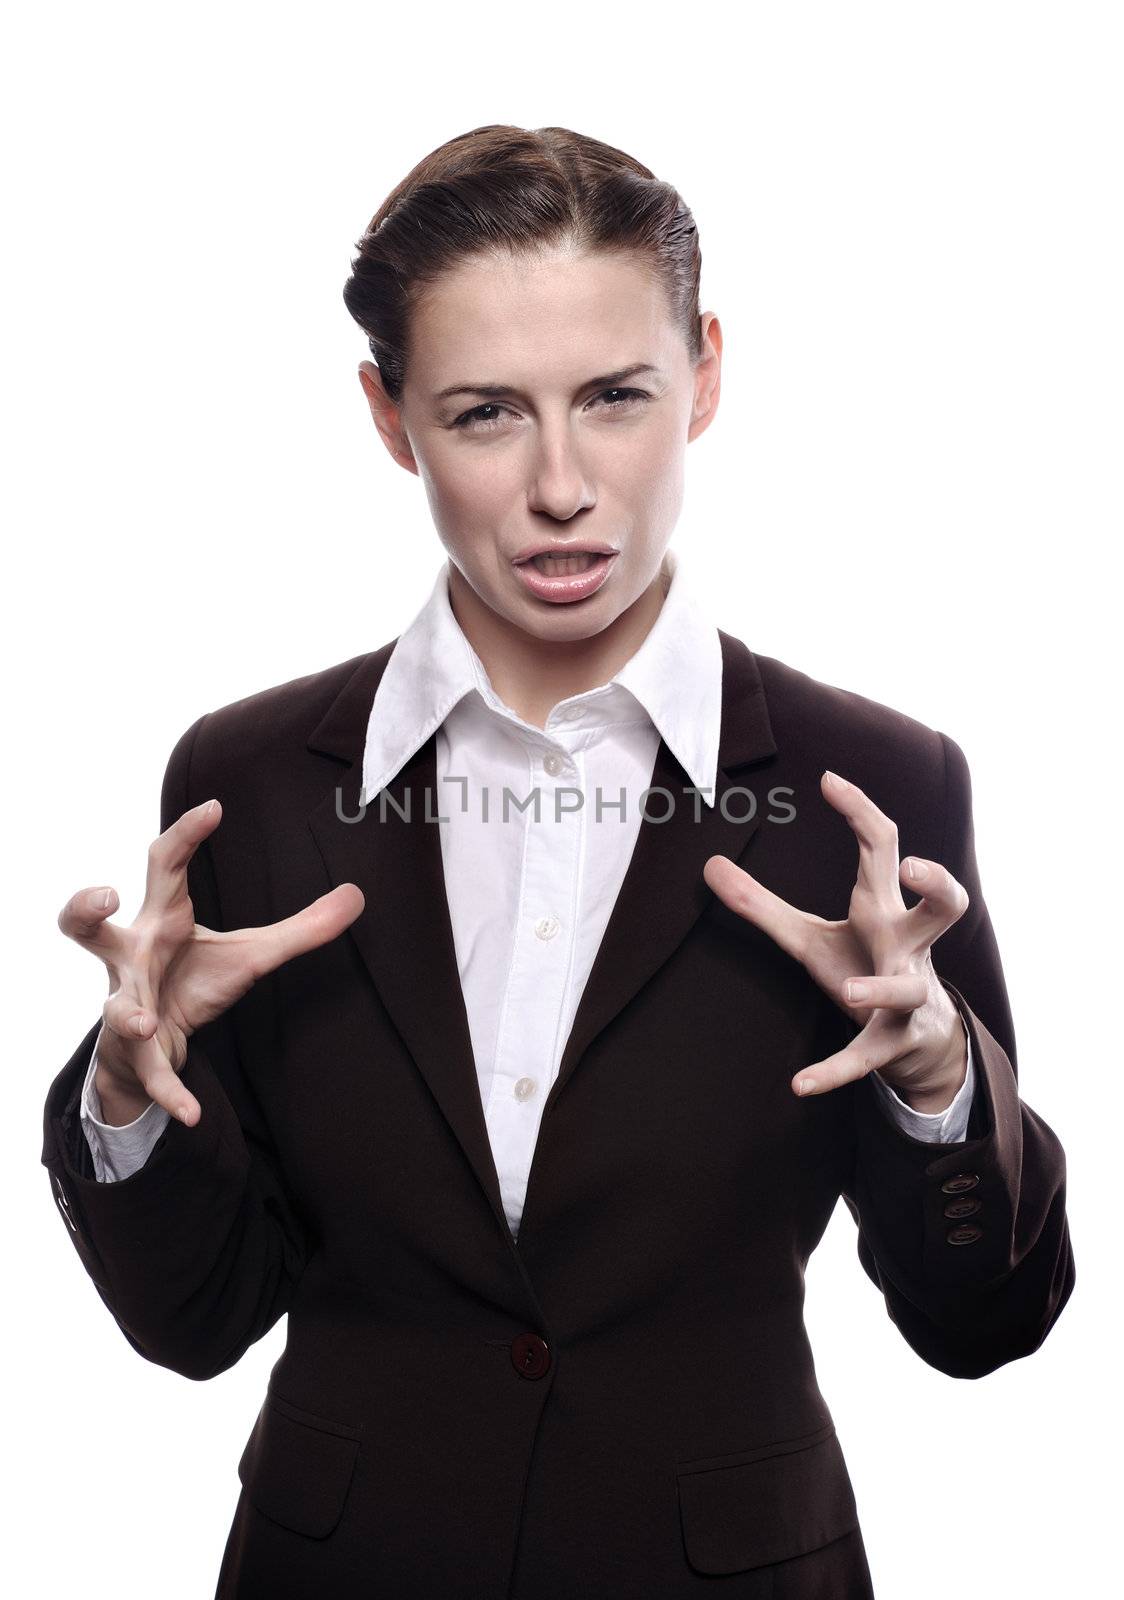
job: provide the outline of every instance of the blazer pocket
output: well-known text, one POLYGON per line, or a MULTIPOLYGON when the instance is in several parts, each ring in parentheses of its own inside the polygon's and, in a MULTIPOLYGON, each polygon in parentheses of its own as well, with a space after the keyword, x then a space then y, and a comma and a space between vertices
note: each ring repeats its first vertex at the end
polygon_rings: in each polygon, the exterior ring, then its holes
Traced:
POLYGON ((238 1476, 251 1503, 268 1518, 293 1531, 318 1540, 329 1536, 340 1520, 349 1491, 360 1446, 360 1429, 309 1414, 275 1395, 268 1393, 238 1464, 238 1476))
POLYGON ((833 1421, 812 1433, 738 1454, 680 1463, 676 1467, 683 1538, 689 1565, 702 1574, 727 1574, 776 1563, 814 1550, 858 1527, 859 1517, 851 1483, 833 1421))

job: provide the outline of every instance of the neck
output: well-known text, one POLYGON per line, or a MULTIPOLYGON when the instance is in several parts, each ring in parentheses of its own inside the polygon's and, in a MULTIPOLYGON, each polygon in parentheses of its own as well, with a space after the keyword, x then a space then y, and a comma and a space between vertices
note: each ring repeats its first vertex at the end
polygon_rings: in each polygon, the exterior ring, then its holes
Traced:
POLYGON ((590 638, 552 643, 535 638, 497 614, 480 599, 451 560, 448 564, 450 603, 456 620, 482 662, 497 695, 526 722, 543 728, 552 709, 559 701, 607 683, 635 653, 653 625, 663 604, 669 580, 663 563, 650 586, 606 628, 590 638))

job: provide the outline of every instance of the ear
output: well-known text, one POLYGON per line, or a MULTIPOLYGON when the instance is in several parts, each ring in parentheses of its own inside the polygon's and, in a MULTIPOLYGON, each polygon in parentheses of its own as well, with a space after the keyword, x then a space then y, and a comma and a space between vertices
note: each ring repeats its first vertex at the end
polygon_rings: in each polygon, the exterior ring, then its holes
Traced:
POLYGON ((687 437, 690 442, 704 431, 713 419, 720 398, 721 372, 722 333, 716 313, 707 312, 702 314, 702 351, 693 373, 694 389, 692 411, 687 437))
POLYGON ((418 475, 418 468, 402 419, 400 405, 393 401, 385 390, 378 367, 372 361, 364 360, 359 364, 358 375, 377 430, 393 459, 400 465, 418 475))

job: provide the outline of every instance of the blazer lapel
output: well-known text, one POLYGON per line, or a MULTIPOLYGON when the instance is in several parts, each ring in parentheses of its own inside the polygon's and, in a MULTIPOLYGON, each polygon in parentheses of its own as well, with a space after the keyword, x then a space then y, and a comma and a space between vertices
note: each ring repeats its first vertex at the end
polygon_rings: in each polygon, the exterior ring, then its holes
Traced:
POLYGON ((755 659, 744 644, 719 630, 723 654, 722 726, 713 807, 687 791, 692 781, 661 738, 650 785, 653 790, 667 789, 671 800, 657 793, 647 804, 630 861, 586 984, 543 1116, 560 1092, 589 1044, 674 951, 712 896, 701 875, 706 859, 717 853, 737 859, 760 823, 760 811, 748 817, 746 796, 729 793, 738 787, 733 770, 776 751, 755 659))
POLYGON ((519 1230, 520 1247, 527 1246, 530 1218, 553 1209, 544 1185, 564 1174, 566 1164, 544 1160, 551 1110, 594 1038, 604 1029, 678 947, 713 896, 701 874, 708 857, 719 853, 736 861, 745 854, 762 818, 760 808, 747 817, 748 800, 738 789, 746 766, 776 753, 759 670, 751 651, 739 640, 719 630, 723 661, 722 716, 713 808, 686 791, 692 781, 661 738, 649 787, 667 789, 675 802, 656 792, 646 805, 630 861, 586 983, 540 1123, 519 1230))
MULTIPOLYGON (((361 814, 359 801, 367 723, 374 692, 393 645, 363 659, 308 741, 308 748, 345 764, 333 770, 331 786, 308 819, 333 886, 351 880, 365 893, 365 910, 348 929, 386 1007, 458 1140, 506 1236, 510 1238, 481 1101, 445 886, 437 812, 436 734, 428 739, 361 814)), ((592 1042, 676 949, 712 896, 702 878, 702 866, 713 853, 739 858, 760 823, 760 814, 745 820, 747 797, 737 793, 739 769, 776 752, 757 663, 744 643, 719 630, 723 658, 722 715, 714 807, 684 792, 692 782, 661 738, 651 781, 651 794, 626 873, 581 998, 540 1125, 538 1145, 546 1135, 551 1109, 592 1042)), ((520 1233, 524 1233, 535 1178, 534 1162, 520 1233)))
POLYGON ((481 1100, 446 891, 437 816, 440 799, 436 777, 436 734, 430 736, 377 796, 369 797, 365 812, 360 807, 364 748, 371 703, 392 646, 385 646, 364 662, 309 738, 308 748, 347 762, 346 770, 335 769, 332 786, 310 814, 309 823, 333 886, 354 881, 365 895, 365 908, 348 930, 371 975, 381 1000, 457 1138, 506 1235, 510 1238, 481 1100))

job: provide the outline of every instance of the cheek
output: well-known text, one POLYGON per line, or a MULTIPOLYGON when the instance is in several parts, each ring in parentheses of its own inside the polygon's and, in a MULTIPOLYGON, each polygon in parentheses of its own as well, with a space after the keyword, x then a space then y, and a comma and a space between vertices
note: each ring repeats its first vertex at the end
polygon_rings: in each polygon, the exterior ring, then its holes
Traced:
POLYGON ((658 530, 676 515, 681 505, 684 489, 683 453, 672 448, 666 440, 644 439, 643 446, 623 458, 614 474, 614 491, 621 501, 631 507, 637 517, 658 530))
POLYGON ((603 469, 619 485, 626 486, 639 496, 649 493, 656 497, 678 483, 682 476, 684 453, 682 426, 677 412, 670 407, 645 419, 645 425, 633 428, 621 427, 619 435, 608 441, 601 457, 603 469))
POLYGON ((441 532, 458 532, 462 535, 476 524, 493 523, 521 480, 514 458, 504 459, 498 455, 479 452, 450 450, 436 454, 431 453, 421 474, 435 525, 441 532))

